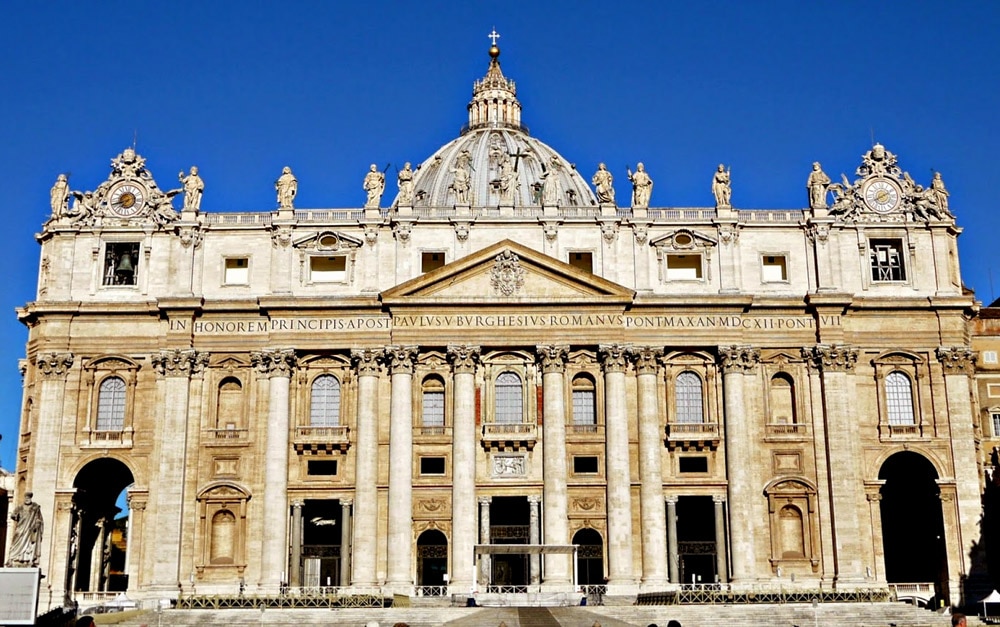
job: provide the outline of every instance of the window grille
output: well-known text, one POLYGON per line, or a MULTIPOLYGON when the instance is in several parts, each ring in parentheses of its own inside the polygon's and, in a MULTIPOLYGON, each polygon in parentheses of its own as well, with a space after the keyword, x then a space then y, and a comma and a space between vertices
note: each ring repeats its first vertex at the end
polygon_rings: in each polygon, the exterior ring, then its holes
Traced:
POLYGON ((422 425, 425 427, 444 427, 444 392, 440 390, 424 390, 422 402, 422 425))
POLYGON ((310 409, 310 426, 334 426, 339 425, 341 392, 339 381, 331 375, 322 375, 313 380, 310 409))
POLYGON ((523 410, 521 378, 515 373, 511 372, 504 372, 497 377, 495 387, 495 422, 509 424, 523 422, 522 414, 523 410))
POLYGON ((126 386, 124 381, 118 377, 111 377, 104 380, 100 385, 96 426, 96 431, 120 431, 124 430, 125 406, 125 396, 126 386))
POLYGON ((680 423, 704 423, 702 381, 698 375, 687 370, 677 376, 675 387, 676 397, 676 421, 680 423))
POLYGON ((897 371, 889 374, 885 380, 888 416, 888 424, 893 425, 915 425, 913 409, 912 391, 910 378, 906 374, 897 371))

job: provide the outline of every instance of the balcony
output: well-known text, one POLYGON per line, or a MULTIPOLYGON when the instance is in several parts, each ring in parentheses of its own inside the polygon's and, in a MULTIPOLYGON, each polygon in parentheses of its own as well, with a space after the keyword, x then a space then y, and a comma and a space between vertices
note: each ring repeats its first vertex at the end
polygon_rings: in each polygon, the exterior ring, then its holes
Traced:
POLYGON ((793 441, 808 438, 808 426, 800 423, 772 423, 765 425, 765 436, 767 440, 793 441))
POLYGON ((604 442, 605 426, 602 424, 573 424, 571 423, 566 425, 566 438, 567 442, 604 442))
POLYGON ((120 429, 118 430, 85 430, 83 441, 81 443, 81 448, 98 448, 102 449, 119 448, 131 448, 133 445, 132 439, 133 431, 130 429, 120 429))
POLYGON ((665 444, 669 449, 694 450, 717 449, 720 439, 718 423, 672 423, 667 424, 665 431, 665 444))
POLYGON ((481 444, 485 450, 502 451, 532 450, 537 440, 537 425, 533 423, 484 423, 482 429, 481 444))
POLYGON ((342 425, 329 425, 325 426, 309 426, 295 427, 294 446, 297 453, 302 454, 331 453, 335 452, 346 453, 351 445, 349 427, 342 425))
POLYGON ((894 424, 883 423, 879 424, 880 441, 918 439, 923 438, 923 429, 921 424, 894 424))
POLYGON ((207 446, 245 446, 249 444, 249 429, 225 428, 227 429, 205 429, 202 431, 203 439, 203 444, 207 446))

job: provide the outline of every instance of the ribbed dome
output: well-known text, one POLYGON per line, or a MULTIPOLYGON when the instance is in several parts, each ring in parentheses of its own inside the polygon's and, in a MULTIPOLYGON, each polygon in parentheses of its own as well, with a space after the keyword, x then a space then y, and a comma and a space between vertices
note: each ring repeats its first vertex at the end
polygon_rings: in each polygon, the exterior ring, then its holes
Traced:
POLYGON ((419 166, 414 176, 415 205, 441 207, 459 205, 482 206, 589 206, 597 204, 595 196, 575 167, 552 148, 528 134, 528 129, 521 124, 521 106, 516 97, 516 85, 502 74, 499 62, 499 49, 494 45, 490 50, 491 61, 486 76, 474 83, 472 99, 468 106, 469 120, 460 137, 443 146, 419 166))

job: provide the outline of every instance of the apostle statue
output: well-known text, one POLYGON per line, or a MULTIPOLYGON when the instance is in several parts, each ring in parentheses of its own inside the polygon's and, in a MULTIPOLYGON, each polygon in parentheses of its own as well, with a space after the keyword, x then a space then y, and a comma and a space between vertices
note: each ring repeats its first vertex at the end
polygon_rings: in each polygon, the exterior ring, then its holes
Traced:
POLYGON ((716 203, 716 208, 731 206, 731 179, 730 170, 726 169, 723 164, 719 164, 717 169, 713 177, 712 190, 716 203))
POLYGON ((562 165, 557 156, 552 156, 550 162, 549 167, 542 173, 542 204, 549 206, 559 206, 562 194, 562 183, 561 179, 562 165))
POLYGON ((632 201, 632 207, 648 207, 651 195, 651 191, 653 186, 653 181, 646 172, 643 163, 638 162, 636 172, 633 173, 630 168, 627 168, 627 175, 633 186, 632 201))
POLYGON ((39 559, 44 526, 40 506, 32 501, 33 493, 27 491, 23 504, 18 506, 11 515, 11 519, 15 523, 6 567, 37 567, 39 559))
POLYGON ((468 150, 463 150, 456 160, 455 166, 450 170, 453 176, 453 180, 449 188, 454 193, 456 201, 456 205, 469 205, 471 202, 470 196, 471 184, 471 155, 468 150))
POLYGON ((600 163, 597 171, 592 178, 592 183, 595 187, 597 197, 599 204, 607 204, 614 205, 615 201, 615 191, 613 187, 613 176, 607 169, 605 163, 600 163))
POLYGON ((819 162, 813 162, 812 171, 808 177, 806 185, 809 197, 809 205, 810 209, 823 209, 827 208, 827 193, 831 180, 823 171, 819 162))
POLYGON ((946 189, 942 178, 940 172, 935 172, 932 179, 931 188, 935 204, 941 213, 945 215, 950 215, 948 201, 949 193, 946 189))
POLYGON ((364 179, 363 184, 363 188, 367 195, 365 208, 379 208, 381 197, 385 188, 385 173, 379 172, 375 164, 371 164, 369 170, 364 179))
POLYGON ((204 182, 198 174, 198 170, 197 166, 192 166, 187 177, 183 172, 179 172, 178 177, 179 181, 183 184, 184 197, 183 210, 196 212, 200 209, 200 205, 204 188, 204 182))
POLYGON ((67 204, 70 193, 67 176, 64 174, 60 174, 50 191, 50 201, 53 218, 57 218, 63 215, 67 212, 67 204))
POLYGON ((282 173, 275 182, 275 188, 277 196, 277 202, 280 209, 289 209, 293 208, 293 202, 297 192, 297 180, 288 166, 284 166, 282 173))
POLYGON ((398 193, 396 204, 398 206, 412 206, 414 198, 414 181, 413 183, 414 174, 410 162, 406 162, 403 169, 399 171, 397 175, 398 193))
POLYGON ((512 205, 515 191, 517 187, 516 178, 517 174, 511 161, 508 155, 504 153, 500 161, 498 180, 497 182, 501 205, 512 205))

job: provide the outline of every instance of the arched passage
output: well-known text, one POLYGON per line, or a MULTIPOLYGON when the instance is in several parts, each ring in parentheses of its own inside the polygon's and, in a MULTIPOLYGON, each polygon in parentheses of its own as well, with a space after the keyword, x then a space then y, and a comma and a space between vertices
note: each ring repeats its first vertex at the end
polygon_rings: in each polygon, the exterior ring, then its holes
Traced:
POLYGON ((73 523, 67 571, 67 586, 76 591, 125 591, 128 586, 126 563, 130 530, 128 511, 119 506, 125 489, 134 483, 134 476, 125 464, 111 457, 91 461, 81 469, 74 481, 75 489, 73 523))
POLYGON ((417 540, 417 568, 418 586, 445 586, 444 576, 447 571, 447 562, 448 544, 447 539, 441 531, 430 529, 420 534, 417 540))
POLYGON ((598 531, 588 528, 582 528, 574 535, 572 542, 579 546, 578 552, 577 579, 579 585, 598 585, 604 583, 603 555, 603 539, 598 531))
POLYGON ((882 535, 887 583, 934 582, 939 599, 947 597, 947 572, 946 545, 939 488, 936 482, 938 475, 932 464, 920 454, 908 451, 903 451, 890 456, 880 468, 879 479, 884 481, 881 491, 880 511, 882 522, 882 535))

